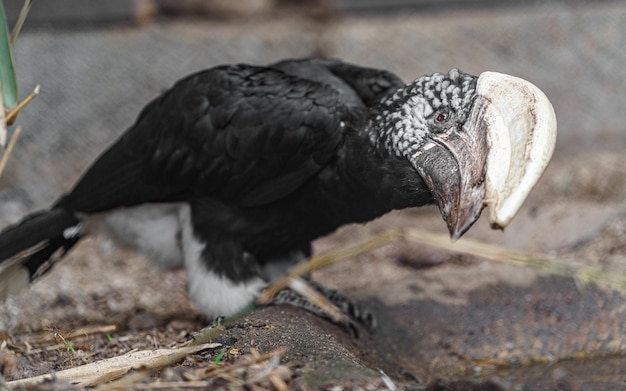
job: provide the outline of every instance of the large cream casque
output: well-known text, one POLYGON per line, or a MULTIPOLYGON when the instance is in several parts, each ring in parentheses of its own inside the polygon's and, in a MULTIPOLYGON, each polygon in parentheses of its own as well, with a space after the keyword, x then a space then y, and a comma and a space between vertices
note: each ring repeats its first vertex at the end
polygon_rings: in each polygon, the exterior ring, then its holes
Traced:
POLYGON ((509 75, 493 72, 484 72, 479 77, 477 84, 477 94, 488 99, 485 119, 490 122, 488 128, 488 150, 486 175, 485 179, 486 191, 484 204, 489 208, 489 221, 492 227, 501 229, 507 226, 518 211, 531 190, 540 178, 552 156, 556 142, 557 123, 554 109, 545 94, 537 87, 528 81, 509 75))

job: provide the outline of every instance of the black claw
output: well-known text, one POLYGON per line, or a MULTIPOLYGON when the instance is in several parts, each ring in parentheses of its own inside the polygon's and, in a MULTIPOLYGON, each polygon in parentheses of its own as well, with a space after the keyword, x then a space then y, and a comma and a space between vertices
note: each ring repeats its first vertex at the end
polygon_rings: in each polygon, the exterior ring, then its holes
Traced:
POLYGON ((354 321, 350 320, 348 320, 343 326, 343 327, 347 333, 348 332, 352 337, 357 339, 360 338, 360 334, 359 329, 357 325, 354 321))

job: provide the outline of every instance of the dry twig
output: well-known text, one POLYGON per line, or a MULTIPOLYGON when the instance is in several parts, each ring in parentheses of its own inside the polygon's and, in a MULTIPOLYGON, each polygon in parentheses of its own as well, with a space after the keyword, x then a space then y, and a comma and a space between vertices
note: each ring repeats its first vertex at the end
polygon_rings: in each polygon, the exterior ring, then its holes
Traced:
POLYGON ((127 353, 123 355, 68 369, 51 374, 47 374, 14 381, 7 383, 11 386, 35 384, 52 379, 59 379, 87 386, 93 386, 118 379, 126 374, 132 369, 158 369, 166 367, 183 359, 190 354, 196 353, 202 350, 211 349, 221 346, 221 344, 206 344, 190 347, 167 349, 147 350, 127 353))

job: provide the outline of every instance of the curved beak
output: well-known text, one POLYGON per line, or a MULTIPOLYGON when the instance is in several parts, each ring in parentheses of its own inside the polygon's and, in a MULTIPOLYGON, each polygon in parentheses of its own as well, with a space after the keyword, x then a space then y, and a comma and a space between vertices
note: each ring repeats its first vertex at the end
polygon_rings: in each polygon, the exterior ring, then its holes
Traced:
POLYGON ((482 112, 473 110, 470 117, 464 126, 462 131, 454 131, 433 136, 430 143, 426 144, 418 155, 414 156, 412 163, 431 191, 442 216, 447 225, 452 239, 456 240, 466 232, 479 217, 482 210, 485 197, 485 174, 488 151, 487 133, 488 122, 484 120, 482 112))
POLYGON ((489 218, 492 228, 502 228, 508 225, 549 162, 556 140, 556 121, 553 108, 549 101, 537 87, 526 81, 512 76, 486 71, 477 80, 477 94, 469 116, 462 129, 434 135, 412 159, 412 163, 429 188, 448 227, 452 239, 456 240, 466 232, 479 217, 484 206, 489 206, 490 212, 489 218))

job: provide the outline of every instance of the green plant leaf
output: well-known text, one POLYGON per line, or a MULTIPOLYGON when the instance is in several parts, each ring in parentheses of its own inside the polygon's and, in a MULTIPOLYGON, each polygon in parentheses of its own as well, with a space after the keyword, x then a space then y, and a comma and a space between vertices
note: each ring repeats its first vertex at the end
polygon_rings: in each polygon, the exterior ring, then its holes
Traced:
POLYGON ((224 347, 218 354, 215 358, 214 360, 214 364, 219 364, 223 358, 225 354, 226 350, 224 347))
POLYGON ((2 87, 2 92, 4 105, 10 108, 16 107, 18 100, 18 94, 14 63, 10 41, 10 37, 3 5, 0 1, 0 80, 2 87))

